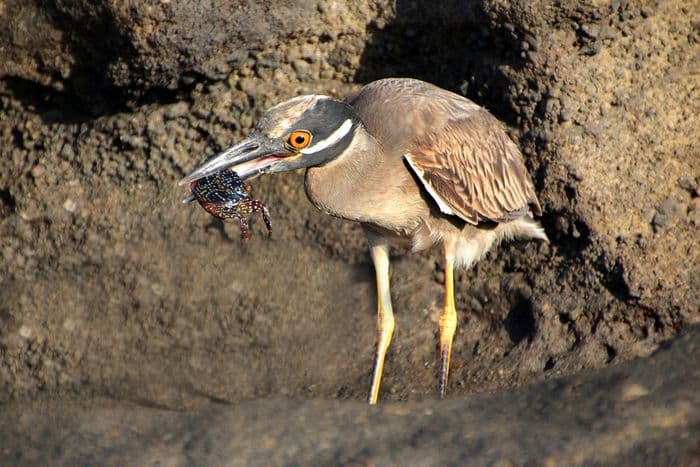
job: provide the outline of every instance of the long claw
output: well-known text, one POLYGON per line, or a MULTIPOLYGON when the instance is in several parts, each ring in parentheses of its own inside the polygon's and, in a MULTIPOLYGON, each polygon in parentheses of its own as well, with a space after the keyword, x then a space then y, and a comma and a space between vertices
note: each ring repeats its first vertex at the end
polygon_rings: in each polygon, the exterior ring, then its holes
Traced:
POLYGON ((439 395, 440 399, 444 399, 446 396, 446 390, 448 381, 450 361, 451 359, 451 344, 446 348, 441 351, 441 362, 439 380, 439 395))
POLYGON ((260 203, 262 207, 261 212, 262 210, 262 214, 263 220, 266 226, 268 234, 268 237, 272 235, 272 230, 273 232, 271 220, 268 208, 263 205, 260 203))

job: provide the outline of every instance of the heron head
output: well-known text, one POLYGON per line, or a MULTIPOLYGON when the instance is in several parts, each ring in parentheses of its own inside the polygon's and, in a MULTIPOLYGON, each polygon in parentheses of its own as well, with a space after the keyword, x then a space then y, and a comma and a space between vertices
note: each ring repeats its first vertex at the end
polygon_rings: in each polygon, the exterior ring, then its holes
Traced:
POLYGON ((307 95, 294 98, 273 107, 266 112, 256 124, 254 130, 246 139, 207 160, 179 182, 181 186, 225 169, 235 170, 243 180, 265 173, 275 173, 321 165, 341 155, 350 144, 356 129, 361 126, 361 122, 354 109, 344 102, 320 95, 307 95))

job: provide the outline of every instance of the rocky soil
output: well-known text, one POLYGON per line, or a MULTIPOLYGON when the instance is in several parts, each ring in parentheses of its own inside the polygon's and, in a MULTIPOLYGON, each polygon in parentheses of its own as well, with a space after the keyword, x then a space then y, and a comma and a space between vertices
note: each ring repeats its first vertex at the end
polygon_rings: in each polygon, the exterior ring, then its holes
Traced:
POLYGON ((386 403, 372 409, 362 402, 321 400, 294 401, 283 399, 246 401, 231 405, 219 402, 196 411, 175 412, 145 407, 122 401, 98 399, 78 404, 60 401, 43 401, 11 405, 0 421, 0 463, 33 466, 152 465, 184 466, 195 465, 399 465, 414 466, 437 465, 611 465, 700 466, 700 447, 698 443, 700 370, 696 365, 689 370, 686 362, 700 360, 700 328, 696 327, 648 358, 613 366, 597 372, 586 371, 560 379, 532 384, 519 389, 436 402, 386 403))
MULTIPOLYGON (((369 80, 389 76, 411 76, 427 80, 471 98, 503 120, 524 153, 544 211, 542 222, 552 243, 503 245, 473 270, 457 274, 458 323, 450 395, 466 404, 475 394, 515 388, 541 380, 614 365, 649 354, 700 318, 700 7, 696 1, 515 2, 456 0, 445 2, 378 1, 131 1, 0 0, 0 399, 7 411, 41 403, 59 412, 78 401, 111 399, 151 407, 206 410, 215 401, 249 405, 262 398, 363 400, 367 391, 374 334, 373 273, 359 227, 318 213, 304 197, 301 172, 255 179, 255 195, 270 205, 275 231, 267 241, 261 220, 253 221, 253 240, 242 245, 235 225, 215 221, 197 206, 179 204, 184 192, 175 182, 197 164, 245 135, 265 108, 301 92, 345 96, 369 80)), ((419 402, 436 410, 436 339, 443 275, 437 251, 419 255, 396 255, 392 282, 397 324, 382 389, 384 402, 419 402)), ((684 363, 697 370, 697 358, 684 363)))

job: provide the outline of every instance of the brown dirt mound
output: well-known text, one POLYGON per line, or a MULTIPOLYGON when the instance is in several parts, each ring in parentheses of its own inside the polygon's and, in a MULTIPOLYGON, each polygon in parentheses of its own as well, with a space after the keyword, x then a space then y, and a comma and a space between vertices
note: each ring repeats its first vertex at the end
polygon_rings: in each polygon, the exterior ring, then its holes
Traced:
MULTIPOLYGON (((542 220, 553 243, 503 246, 474 270, 458 274, 458 324, 451 394, 455 396, 517 386, 530 381, 648 355, 659 343, 700 318, 698 109, 698 11, 678 2, 616 2, 584 7, 561 1, 557 7, 482 1, 448 2, 440 8, 395 2, 309 2, 303 28, 292 2, 267 3, 212 1, 202 13, 186 2, 129 2, 130 8, 111 2, 27 2, 0 0, 0 49, 6 58, 0 70, 0 401, 105 396, 171 407, 186 407, 213 399, 235 401, 272 395, 317 398, 364 399, 369 376, 374 324, 373 276, 360 230, 354 225, 323 216, 305 200, 299 173, 256 180, 256 195, 271 207, 276 234, 265 241, 261 222, 253 222, 254 240, 242 246, 235 228, 213 220, 195 206, 182 206, 175 181, 199 162, 243 135, 265 108, 289 96, 310 92, 344 96, 369 79, 392 75, 420 77, 469 96, 508 123, 526 155, 545 213, 542 220), (224 9, 231 14, 209 24, 210 12, 224 9)), ((396 258, 393 286, 398 329, 387 362, 382 398, 391 402, 435 398, 437 316, 441 297, 439 256, 430 253, 396 258)))

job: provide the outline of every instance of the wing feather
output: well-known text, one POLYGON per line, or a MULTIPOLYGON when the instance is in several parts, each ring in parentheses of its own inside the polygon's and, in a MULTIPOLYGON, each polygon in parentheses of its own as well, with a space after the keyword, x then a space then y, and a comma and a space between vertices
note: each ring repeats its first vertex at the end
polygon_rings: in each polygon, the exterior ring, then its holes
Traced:
POLYGON ((530 208, 537 215, 542 213, 531 180, 524 165, 520 151, 508 136, 500 122, 487 111, 464 97, 421 81, 409 79, 385 79, 370 83, 346 101, 355 108, 370 133, 383 145, 386 154, 403 156, 410 168, 442 211, 446 213, 450 211, 469 223, 476 224, 481 220, 506 221, 525 215, 530 208))
POLYGON ((481 220, 500 221, 510 220, 526 214, 530 207, 537 216, 541 211, 530 177, 524 165, 520 151, 510 139, 499 122, 485 110, 472 108, 463 115, 450 120, 441 128, 425 130, 409 147, 404 157, 429 193, 445 213, 444 205, 453 213, 469 223, 476 224, 481 220))

